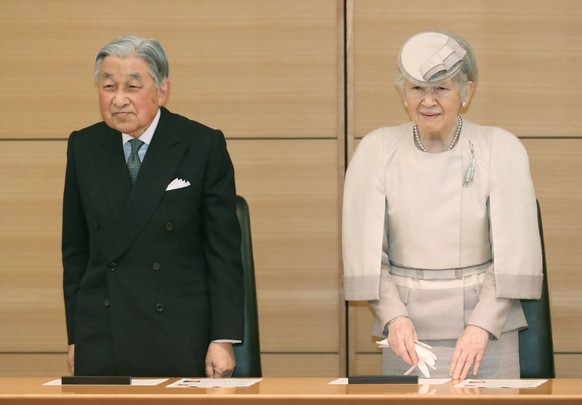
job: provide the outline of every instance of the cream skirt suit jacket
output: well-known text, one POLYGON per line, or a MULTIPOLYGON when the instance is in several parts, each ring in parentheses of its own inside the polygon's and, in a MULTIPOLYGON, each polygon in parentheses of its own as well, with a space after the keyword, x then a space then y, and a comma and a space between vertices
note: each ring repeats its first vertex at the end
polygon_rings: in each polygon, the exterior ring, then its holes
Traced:
POLYGON ((482 126, 465 120, 459 141, 451 150, 440 153, 425 153, 415 147, 411 122, 395 127, 377 129, 362 139, 352 159, 346 175, 343 209, 343 255, 345 296, 347 300, 368 300, 377 320, 372 334, 382 337, 387 322, 399 315, 410 316, 421 340, 457 339, 469 323, 489 331, 493 339, 499 338, 502 332, 523 328, 527 325, 518 299, 537 299, 541 296, 542 274, 542 260, 537 218, 536 199, 526 151, 517 137, 501 128, 482 126))

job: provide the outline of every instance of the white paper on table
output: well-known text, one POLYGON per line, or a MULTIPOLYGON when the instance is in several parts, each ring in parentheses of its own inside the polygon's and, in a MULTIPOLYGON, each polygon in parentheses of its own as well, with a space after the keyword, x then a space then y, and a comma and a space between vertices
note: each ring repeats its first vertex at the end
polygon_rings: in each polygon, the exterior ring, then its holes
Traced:
POLYGON ((168 379, 169 378, 157 379, 142 379, 132 378, 131 381, 131 385, 140 386, 153 386, 158 385, 167 381, 168 379))
POLYGON ((222 379, 196 378, 185 378, 177 381, 165 387, 168 388, 237 388, 248 387, 261 381, 261 378, 255 379, 229 378, 222 379))
POLYGON ((541 385, 548 380, 516 379, 505 380, 491 379, 467 379, 454 386, 457 388, 535 388, 541 385))
MULTIPOLYGON (((130 385, 141 386, 153 386, 158 385, 168 380, 168 378, 156 379, 142 379, 132 378, 130 385)), ((44 383, 43 385, 48 386, 62 386, 61 378, 44 383)), ((85 385, 94 385, 92 384, 82 384, 85 385)), ((102 383, 98 385, 103 385, 102 383)))
POLYGON ((55 380, 49 381, 41 385, 48 386, 60 386, 61 384, 61 380, 60 378, 55 380))
POLYGON ((427 379, 419 378, 418 384, 421 385, 441 385, 451 381, 451 378, 433 379, 427 379))

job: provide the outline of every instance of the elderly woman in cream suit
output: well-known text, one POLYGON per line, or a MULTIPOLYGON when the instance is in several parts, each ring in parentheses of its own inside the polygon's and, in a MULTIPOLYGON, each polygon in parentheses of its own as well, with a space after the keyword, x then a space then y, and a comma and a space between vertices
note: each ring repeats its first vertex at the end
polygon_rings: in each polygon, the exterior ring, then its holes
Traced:
POLYGON ((417 340, 429 344, 437 358, 433 377, 466 378, 469 373, 480 378, 519 378, 518 331, 527 326, 519 299, 537 299, 541 296, 542 262, 536 210, 536 199, 526 151, 517 137, 500 128, 480 125, 464 120, 459 113, 470 102, 477 80, 477 66, 471 46, 456 34, 441 32, 424 32, 411 37, 401 49, 398 59, 399 74, 397 80, 411 122, 398 126, 377 129, 363 138, 352 159, 346 175, 343 210, 343 250, 345 295, 347 300, 367 300, 375 315, 374 335, 388 337, 389 349, 383 350, 383 373, 391 375, 401 374, 420 361, 414 346, 417 340))

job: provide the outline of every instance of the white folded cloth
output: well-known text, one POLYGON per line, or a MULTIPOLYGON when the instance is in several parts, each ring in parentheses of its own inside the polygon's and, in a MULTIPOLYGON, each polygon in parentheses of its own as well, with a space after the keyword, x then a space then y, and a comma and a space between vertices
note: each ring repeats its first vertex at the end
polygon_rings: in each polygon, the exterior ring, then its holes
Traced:
POLYGON ((191 185, 189 181, 178 178, 176 178, 167 186, 166 191, 169 191, 187 187, 191 185))
MULTIPOLYGON (((435 366, 437 357, 432 351, 432 347, 424 343, 415 340, 415 350, 417 354, 419 360, 418 365, 414 365, 403 374, 406 375, 410 374, 417 366, 425 377, 426 378, 430 378, 430 373, 428 367, 433 368, 431 369, 436 370, 435 366)), ((384 339, 376 342, 380 348, 389 348, 388 339, 384 339)))

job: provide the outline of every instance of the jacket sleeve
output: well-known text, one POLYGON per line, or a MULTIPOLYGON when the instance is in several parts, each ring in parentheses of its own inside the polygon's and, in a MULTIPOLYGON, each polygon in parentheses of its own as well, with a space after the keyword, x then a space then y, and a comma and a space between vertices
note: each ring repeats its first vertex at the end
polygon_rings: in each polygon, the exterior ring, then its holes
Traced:
POLYGON ((496 296, 500 298, 531 299, 540 299, 543 279, 541 244, 538 225, 536 200, 532 178, 530 172, 527 152, 517 137, 500 129, 493 133, 491 144, 491 164, 489 208, 491 241, 495 271, 496 296))
POLYGON ((243 336, 244 306, 244 287, 241 254, 241 230, 236 214, 236 194, 234 169, 226 147, 226 142, 223 133, 217 130, 213 137, 206 171, 202 209, 204 228, 204 248, 209 270, 209 277, 211 312, 211 340, 242 340, 243 336))
POLYGON ((344 190, 342 214, 342 238, 344 291, 346 300, 375 300, 379 298, 380 273, 382 258, 382 246, 384 226, 385 204, 384 179, 383 138, 381 130, 376 130, 362 139, 349 165, 346 175, 344 190))
POLYGON ((387 323, 398 316, 409 316, 406 307, 400 298, 400 295, 387 267, 381 270, 379 300, 370 300, 368 303, 375 316, 374 326, 372 332, 372 336, 386 336, 387 332, 385 329, 387 323))
POLYGON ((67 150, 67 159, 63 200, 62 227, 62 252, 63 274, 63 286, 68 342, 70 344, 74 343, 75 317, 78 289, 87 265, 89 256, 89 237, 82 203, 79 191, 75 166, 74 142, 76 133, 72 133, 69 138, 67 150))
POLYGON ((494 271, 492 267, 486 272, 479 297, 479 301, 470 316, 468 322, 469 325, 474 325, 486 330, 497 339, 500 337, 504 325, 508 317, 512 304, 512 299, 500 298, 496 297, 496 289, 494 271))

